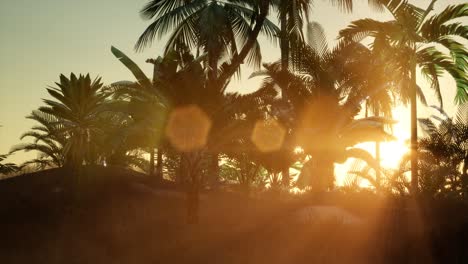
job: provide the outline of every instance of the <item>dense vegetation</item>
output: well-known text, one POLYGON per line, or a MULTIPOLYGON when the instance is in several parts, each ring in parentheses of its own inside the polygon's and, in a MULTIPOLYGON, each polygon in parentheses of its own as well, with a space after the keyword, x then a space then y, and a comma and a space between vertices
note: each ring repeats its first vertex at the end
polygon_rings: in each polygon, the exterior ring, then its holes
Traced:
MULTIPOLYGON (((363 19, 355 21, 340 32, 339 41, 335 47, 329 47, 321 24, 309 21, 308 12, 311 4, 307 1, 199 1, 187 2, 151 1, 142 10, 142 16, 152 21, 138 40, 135 49, 142 50, 157 37, 170 34, 163 56, 146 61, 154 65, 153 77, 149 78, 129 57, 115 47, 110 50, 135 77, 136 81, 120 81, 104 86, 98 78, 93 81, 89 75, 60 75, 60 81, 46 89, 53 99, 44 99, 45 105, 26 117, 40 123, 20 138, 31 137, 33 142, 16 146, 10 151, 38 151, 39 157, 22 165, 35 165, 39 168, 68 167, 79 178, 80 166, 88 165, 118 166, 142 170, 158 180, 169 179, 186 186, 195 201, 202 186, 212 187, 224 180, 239 182, 248 193, 251 186, 289 189, 292 185, 290 167, 304 167, 296 185, 303 187, 310 186, 313 191, 319 192, 334 189, 334 163, 342 163, 351 157, 364 160, 375 175, 383 173, 388 182, 405 192, 427 188, 442 193, 449 189, 456 195, 465 196, 467 184, 466 108, 461 107, 455 122, 445 114, 440 125, 421 120, 428 129, 428 137, 420 140, 421 148, 416 150, 416 94, 425 104, 425 98, 415 79, 417 70, 427 77, 442 106, 442 88, 438 78, 447 71, 457 82, 456 103, 463 104, 467 99, 466 51, 460 38, 467 38, 467 26, 455 19, 468 16, 467 4, 449 6, 439 14, 428 17, 435 0, 425 10, 403 1, 369 1, 377 8, 385 8, 394 16, 394 20, 385 22, 363 19), (383 172, 375 158, 364 150, 352 147, 358 143, 393 140, 385 128, 393 124, 391 109, 398 101, 412 105, 412 145, 411 166, 402 163, 402 170, 393 173, 383 172), (258 70, 251 77, 264 77, 263 84, 252 94, 225 93, 230 79, 240 73, 240 65, 245 62, 258 70), (256 37, 262 34, 281 45, 281 60, 261 66, 261 46, 256 37), (450 159, 440 165, 448 168, 428 171, 424 165, 428 157, 450 159), (401 172, 411 168, 412 187, 405 186, 406 178, 401 172), (374 40, 369 47, 361 43, 366 36, 374 40), (448 49, 448 54, 435 45, 421 45, 426 43, 436 43, 448 49), (269 19, 277 13, 279 26, 269 19), (367 117, 358 118, 364 106, 367 117), (447 151, 432 146, 438 144, 447 151), (427 186, 430 181, 438 186, 427 186)), ((352 1, 332 1, 346 11, 352 11, 352 1)), ((6 163, 2 168, 2 173, 10 173, 18 168, 6 163)), ((378 189, 383 189, 376 179, 366 178, 378 189)), ((386 186, 388 191, 394 192, 394 186, 386 186)))
MULTIPOLYGON (((406 202, 399 203, 401 197, 411 196, 416 199, 450 199, 463 209, 468 199, 468 54, 463 42, 468 40, 468 27, 459 18, 468 17, 468 4, 452 5, 437 14, 431 14, 435 0, 424 9, 404 1, 370 0, 372 7, 389 11, 395 19, 384 22, 367 19, 356 20, 340 32, 335 46, 327 43, 323 27, 309 18, 310 0, 229 0, 221 1, 193 0, 189 1, 151 0, 140 13, 151 22, 137 41, 135 49, 141 52, 157 38, 169 35, 163 55, 146 61, 155 67, 150 78, 125 53, 113 46, 110 51, 135 77, 133 81, 118 80, 106 85, 88 75, 60 75, 59 81, 46 89, 50 97, 27 117, 38 124, 21 136, 31 141, 13 147, 10 154, 20 151, 35 151, 39 156, 21 165, 0 164, 0 174, 21 174, 21 169, 45 170, 45 175, 62 173, 65 198, 80 203, 96 195, 92 189, 104 185, 96 170, 104 174, 126 172, 139 184, 185 191, 186 220, 190 223, 208 221, 206 215, 200 215, 200 194, 210 190, 240 190, 239 200, 252 196, 271 199, 258 213, 252 208, 233 208, 243 222, 241 234, 246 237, 253 228, 247 221, 293 208, 301 203, 283 204, 292 199, 287 193, 296 186, 314 197, 341 195, 369 195, 367 199, 395 199, 391 208, 407 207, 406 202), (403 158, 400 168, 393 171, 381 168, 378 160, 365 150, 355 147, 358 143, 394 140, 390 129, 393 123, 392 107, 401 103, 411 106, 411 152, 403 158), (416 79, 419 73, 423 75, 437 95, 440 105, 436 107, 442 115, 418 120, 426 133, 418 138, 417 99, 425 104, 425 97, 416 79), (262 78, 262 83, 255 92, 248 94, 226 92, 231 80, 240 75, 243 63, 255 69, 251 78, 262 78), (457 116, 451 117, 443 112, 442 97, 445 88, 438 80, 447 73, 456 81, 457 116), (334 165, 346 162, 350 157, 364 161, 352 170, 345 186, 336 187, 334 165), (280 57, 277 62, 262 62, 260 35, 280 45, 280 57), (367 180, 373 187, 364 191, 358 183, 358 178, 367 180), (299 171, 298 177, 292 177, 292 171, 299 171)), ((159 224, 179 220, 179 200, 163 204, 160 199, 157 209, 168 210, 167 217, 149 216, 159 224)), ((209 210, 233 206, 226 193, 221 192, 209 210)), ((267 231, 260 231, 245 241, 251 246, 257 241, 268 241, 267 231)), ((352 11, 352 0, 329 1, 345 11, 352 11)), ((223 255, 223 259, 249 249, 245 245, 223 255)), ((9 179, 4 189, 16 190, 15 183, 23 181, 9 179)), ((216 224, 209 231, 224 236, 234 236, 219 230, 216 224)), ((427 215, 438 215, 439 209, 428 209, 427 215)), ((182 234, 168 230, 167 234, 178 238, 182 234)), ((131 217, 139 218, 141 214, 131 210, 131 217)), ((13 197, 17 191, 11 191, 3 197, 13 197)), ((125 180, 103 180, 108 183, 129 181, 125 180)), ((200 248, 193 251, 193 257, 204 250, 200 248)), ((208 240, 201 232, 194 237, 208 240)), ((357 256, 341 241, 352 257, 357 256)), ((359 230, 349 231, 352 238, 359 230)), ((286 242, 276 237, 278 245, 286 242)), ((47 203, 57 198, 44 198, 47 203)), ((298 234, 294 228, 287 232, 298 234)), ((262 258, 274 262, 273 258, 262 258)))

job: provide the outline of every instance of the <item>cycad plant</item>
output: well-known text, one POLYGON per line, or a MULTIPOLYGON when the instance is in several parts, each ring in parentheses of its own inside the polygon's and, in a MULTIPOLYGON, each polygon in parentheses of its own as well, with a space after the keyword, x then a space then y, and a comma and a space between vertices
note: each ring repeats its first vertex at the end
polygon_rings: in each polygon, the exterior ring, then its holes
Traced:
POLYGON ((46 106, 40 107, 39 111, 53 116, 60 123, 60 127, 55 133, 59 136, 65 138, 65 144, 63 148, 65 159, 65 165, 69 165, 75 167, 83 165, 83 163, 91 164, 96 163, 98 155, 95 139, 102 134, 102 130, 98 121, 98 116, 104 112, 108 111, 108 105, 106 99, 107 95, 101 92, 102 84, 99 77, 93 81, 89 75, 79 75, 78 77, 72 73, 69 79, 63 75, 60 76, 60 82, 56 82, 56 87, 51 87, 47 88, 48 93, 56 100, 48 99, 44 99, 46 106))
POLYGON ((383 22, 370 19, 363 19, 352 22, 350 26, 340 32, 340 37, 348 41, 360 41, 367 37, 374 37, 374 46, 379 46, 382 53, 386 54, 387 62, 393 65, 397 76, 395 80, 400 82, 401 89, 399 93, 403 99, 409 98, 411 114, 411 148, 412 156, 411 163, 412 187, 416 192, 418 188, 417 127, 417 104, 416 100, 418 88, 416 74, 419 69, 428 80, 431 87, 436 93, 442 106, 442 94, 439 79, 444 72, 448 72, 456 81, 457 91, 455 102, 460 103, 468 100, 467 51, 461 39, 468 39, 468 28, 459 18, 468 16, 468 4, 451 5, 438 14, 428 17, 436 1, 432 0, 427 9, 422 9, 411 4, 405 0, 391 1, 383 0, 382 2, 393 16, 394 20, 383 22), (445 47, 449 54, 438 48, 445 47))

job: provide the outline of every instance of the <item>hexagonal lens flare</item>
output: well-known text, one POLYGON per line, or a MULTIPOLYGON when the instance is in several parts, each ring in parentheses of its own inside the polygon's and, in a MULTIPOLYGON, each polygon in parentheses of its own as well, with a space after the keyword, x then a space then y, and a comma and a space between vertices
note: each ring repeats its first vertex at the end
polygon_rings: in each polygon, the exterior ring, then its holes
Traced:
POLYGON ((271 152, 279 150, 282 146, 286 135, 286 130, 277 120, 271 119, 269 120, 261 120, 256 122, 252 135, 251 139, 254 144, 258 149, 259 151, 264 152, 271 152))
POLYGON ((178 150, 184 152, 190 152, 201 148, 205 146, 207 142, 209 132, 211 128, 211 123, 210 119, 206 113, 196 105, 189 105, 174 109, 170 114, 166 130, 166 135, 173 146, 178 150))

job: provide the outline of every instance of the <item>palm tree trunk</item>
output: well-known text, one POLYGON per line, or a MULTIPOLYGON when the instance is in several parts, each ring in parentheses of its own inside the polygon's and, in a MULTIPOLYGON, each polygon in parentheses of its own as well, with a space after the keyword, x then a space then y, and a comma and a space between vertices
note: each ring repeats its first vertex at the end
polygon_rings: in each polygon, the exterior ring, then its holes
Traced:
POLYGON ((324 192, 333 189, 334 185, 334 160, 321 156, 317 155, 315 164, 316 166, 315 171, 317 175, 312 175, 312 189, 316 191, 313 192, 324 192))
POLYGON ((159 147, 157 153, 157 159, 156 172, 158 180, 161 181, 163 180, 163 161, 162 159, 163 155, 163 151, 161 147, 159 147))
POLYGON ((199 205, 200 201, 199 192, 199 186, 198 182, 193 182, 186 188, 188 189, 187 198, 187 223, 190 224, 197 224, 199 220, 199 205))
POLYGON ((218 182, 219 178, 220 171, 219 160, 219 153, 214 153, 208 158, 210 158, 210 162, 209 177, 208 182, 210 185, 214 185, 218 182))
MULTIPOLYGON (((375 150, 377 163, 376 178, 376 182, 378 186, 375 186, 379 188, 380 187, 381 177, 381 162, 380 147, 380 143, 381 142, 377 141, 375 143, 375 150)), ((375 115, 378 116, 379 116, 379 107, 377 103, 376 111, 375 115)))
MULTIPOLYGON (((375 150, 377 163, 376 174, 376 185, 378 185, 374 187, 378 188, 380 187, 381 171, 380 173, 381 168, 380 163, 380 143, 381 142, 377 141, 375 143, 375 150)), ((368 110, 369 104, 368 100, 366 100, 365 105, 365 116, 367 119, 368 115, 368 110)), ((379 109, 377 106, 376 112, 376 116, 379 116, 379 109)))
POLYGON ((154 147, 151 147, 149 152, 150 156, 149 172, 149 176, 153 176, 154 174, 155 165, 155 161, 154 157, 155 155, 155 151, 154 147))
POLYGON ((255 20, 255 25, 252 30, 248 39, 245 43, 240 52, 232 58, 231 63, 227 65, 222 73, 217 79, 217 86, 221 86, 225 85, 226 81, 231 78, 241 64, 244 63, 245 59, 254 45, 256 44, 257 38, 263 27, 265 21, 269 12, 270 0, 260 0, 258 9, 258 15, 255 20))
POLYGON ((376 182, 378 186, 375 187, 380 187, 381 179, 381 160, 380 147, 380 143, 381 142, 377 141, 375 143, 375 148, 377 164, 376 177, 376 182))
POLYGON ((289 166, 288 168, 284 168, 282 171, 282 185, 285 187, 289 187, 290 185, 290 181, 289 166))
POLYGON ((181 153, 180 156, 179 162, 176 174, 176 183, 181 186, 183 186, 187 181, 187 173, 185 167, 186 169, 186 163, 188 162, 187 157, 184 153, 181 153))
POLYGON ((215 55, 216 51, 209 51, 208 54, 208 65, 210 69, 209 68, 208 79, 208 85, 210 89, 218 88, 216 86, 217 73, 218 67, 218 60, 219 56, 215 55))
POLYGON ((201 178, 199 165, 202 157, 199 153, 193 152, 191 153, 183 153, 182 156, 185 157, 182 166, 184 173, 188 176, 189 180, 185 186, 187 191, 186 199, 187 205, 187 224, 197 224, 199 221, 199 212, 200 196, 201 178))
POLYGON ((465 198, 468 197, 468 151, 465 155, 462 170, 462 174, 461 178, 462 186, 463 194, 462 194, 465 198))
MULTIPOLYGON (((283 72, 288 71, 289 67, 289 42, 287 28, 287 12, 286 8, 288 0, 281 0, 280 7, 280 37, 281 61, 281 68, 283 72)), ((282 171, 282 185, 289 188, 290 182, 289 168, 284 168, 282 171)), ((283 100, 287 100, 286 91, 282 90, 282 95, 283 100)))
POLYGON ((411 73, 410 101, 411 121, 411 184, 412 192, 415 196, 418 191, 418 158, 417 154, 418 148, 417 123, 417 95, 416 72, 416 65, 415 58, 413 58, 411 73))
MULTIPOLYGON (((288 0, 281 0, 280 7, 280 41, 281 63, 281 69, 283 72, 287 72, 289 68, 289 41, 287 27, 288 22, 286 9, 288 0)), ((286 93, 288 92, 283 89, 282 88, 281 95, 282 99, 286 102, 288 97, 286 93)), ((284 79, 285 74, 282 74, 282 75, 284 79)), ((281 80, 282 83, 286 80, 281 80)))
POLYGON ((280 11, 280 38, 281 60, 281 67, 283 71, 286 71, 289 67, 289 44, 287 28, 287 13, 284 7, 286 6, 288 0, 281 0, 281 2, 280 6, 283 7, 280 11))

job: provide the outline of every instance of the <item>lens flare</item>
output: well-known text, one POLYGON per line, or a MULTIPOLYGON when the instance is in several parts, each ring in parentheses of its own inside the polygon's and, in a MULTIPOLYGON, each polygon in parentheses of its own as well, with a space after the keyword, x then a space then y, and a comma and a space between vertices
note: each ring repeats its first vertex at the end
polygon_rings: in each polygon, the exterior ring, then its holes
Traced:
POLYGON ((251 139, 252 141, 259 151, 264 152, 271 152, 279 150, 282 146, 286 135, 286 131, 284 127, 277 121, 273 119, 269 120, 261 120, 256 122, 252 135, 251 139))
POLYGON ((206 113, 196 105, 187 105, 189 106, 180 107, 173 110, 169 117, 166 129, 166 135, 173 146, 178 150, 184 152, 190 152, 201 148, 205 146, 207 142, 209 132, 211 128, 211 123, 210 119, 206 113))

